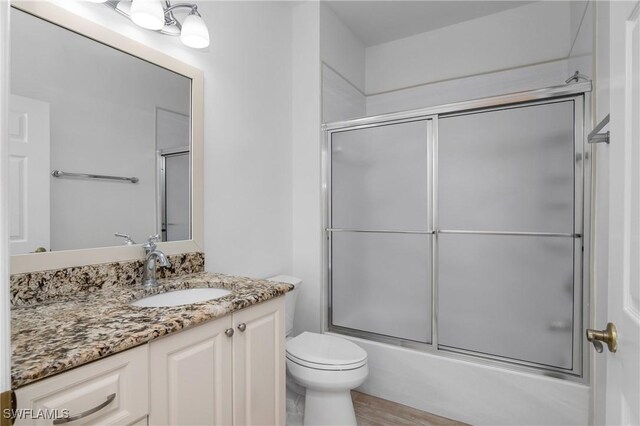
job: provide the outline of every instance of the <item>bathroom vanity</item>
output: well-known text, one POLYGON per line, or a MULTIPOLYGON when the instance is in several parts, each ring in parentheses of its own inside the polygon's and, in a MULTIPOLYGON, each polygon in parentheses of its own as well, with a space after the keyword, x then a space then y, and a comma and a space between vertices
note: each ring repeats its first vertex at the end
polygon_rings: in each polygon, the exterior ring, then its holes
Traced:
POLYGON ((54 299, 14 308, 12 326, 14 350, 12 378, 18 409, 32 410, 31 419, 17 419, 16 424, 63 424, 69 421, 38 418, 36 414, 45 409, 76 424, 228 424, 248 425, 257 423, 284 424, 285 414, 284 297, 292 285, 210 273, 201 272, 164 278, 156 289, 144 289, 138 286, 114 286, 60 301, 54 299), (230 294, 213 300, 180 306, 143 308, 130 305, 135 301, 154 294, 179 290, 204 287, 230 289, 230 294))

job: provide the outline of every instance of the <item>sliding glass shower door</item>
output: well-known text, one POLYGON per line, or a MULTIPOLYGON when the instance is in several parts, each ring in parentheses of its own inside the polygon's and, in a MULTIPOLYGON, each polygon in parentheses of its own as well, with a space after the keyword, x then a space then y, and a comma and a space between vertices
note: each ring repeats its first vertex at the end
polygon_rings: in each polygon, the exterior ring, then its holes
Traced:
POLYGON ((332 197, 331 204, 332 230, 331 234, 332 260, 332 322, 336 326, 426 343, 431 341, 431 259, 432 255, 431 184, 431 150, 432 120, 419 120, 334 133, 331 146, 331 165, 332 197))
POLYGON ((439 119, 439 204, 439 274, 438 278, 439 346, 492 355, 571 370, 573 361, 574 251, 574 198, 575 182, 574 101, 552 103, 445 117, 439 119))
POLYGON ((446 353, 457 353, 575 375, 582 375, 583 257, 584 244, 583 205, 585 176, 583 134, 584 94, 578 95, 440 113, 433 109, 426 113, 392 119, 346 125, 328 132, 328 223, 329 329, 339 332, 446 353))

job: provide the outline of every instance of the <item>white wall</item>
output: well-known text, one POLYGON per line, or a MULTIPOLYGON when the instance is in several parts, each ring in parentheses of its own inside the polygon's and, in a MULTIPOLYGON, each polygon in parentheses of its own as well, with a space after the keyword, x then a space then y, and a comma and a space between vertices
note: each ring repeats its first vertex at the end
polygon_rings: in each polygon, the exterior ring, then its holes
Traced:
POLYGON ((570 73, 567 59, 560 60, 489 73, 426 84, 404 89, 396 90, 375 95, 369 95, 366 99, 366 110, 368 116, 428 107, 469 100, 559 85, 563 83, 570 73))
POLYGON ((571 47, 568 55, 569 63, 569 68, 572 73, 578 70, 583 74, 593 78, 593 60, 594 38, 594 16, 595 2, 590 0, 579 0, 570 2, 571 47))
POLYGON ((367 48, 366 61, 367 116, 419 108, 563 84, 575 67, 586 73, 584 63, 590 64, 585 47, 589 32, 582 27, 581 38, 577 38, 583 12, 587 2, 580 1, 578 5, 572 2, 536 2, 498 13, 414 36, 367 48), (574 57, 568 58, 577 39, 574 57))
POLYGON ((211 35, 211 46, 203 51, 186 48, 177 39, 141 29, 103 5, 60 1, 59 5, 204 71, 204 92, 205 234, 206 270, 261 277, 292 271, 292 259, 291 68, 291 6, 285 2, 198 2, 199 10, 207 24, 211 35))
POLYGON ((326 3, 320 3, 320 56, 322 61, 330 66, 360 91, 365 92, 365 45, 357 37, 340 19, 326 3))
POLYGON ((296 333, 304 330, 321 331, 323 311, 322 230, 321 207, 321 77, 320 48, 320 11, 318 2, 300 2, 293 7, 293 81, 292 100, 293 112, 292 116, 293 142, 292 156, 293 172, 293 274, 304 280, 298 295, 294 327, 296 333))
POLYGON ((139 177, 138 183, 50 178, 51 204, 50 208, 51 250, 65 250, 119 245, 122 240, 114 237, 115 231, 130 234, 135 241, 142 242, 157 231, 156 174, 156 107, 162 108, 188 115, 190 108, 190 83, 188 79, 17 10, 12 11, 11 89, 13 94, 48 102, 51 115, 50 136, 51 152, 49 170, 121 176, 139 177))
POLYGON ((565 2, 537 2, 466 22, 367 48, 366 53, 366 91, 367 95, 428 83, 501 70, 566 58, 570 46, 569 5, 565 2))
POLYGON ((324 62, 322 68, 322 122, 325 123, 350 119, 365 116, 366 114, 367 98, 364 93, 358 89, 333 69, 324 62))
POLYGON ((320 3, 320 58, 323 63, 322 70, 322 122, 328 122, 339 121, 364 116, 366 113, 366 97, 364 93, 365 79, 365 46, 355 35, 336 15, 326 3, 320 3))

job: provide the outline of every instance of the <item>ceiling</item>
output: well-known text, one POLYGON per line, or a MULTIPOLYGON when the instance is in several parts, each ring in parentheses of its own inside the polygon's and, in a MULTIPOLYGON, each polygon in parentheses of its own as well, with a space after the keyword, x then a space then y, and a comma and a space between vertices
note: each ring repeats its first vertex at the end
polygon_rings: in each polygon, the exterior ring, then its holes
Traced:
POLYGON ((337 15, 367 47, 403 38, 492 14, 531 3, 533 1, 423 1, 408 1, 398 0, 376 1, 340 1, 326 2, 337 15))

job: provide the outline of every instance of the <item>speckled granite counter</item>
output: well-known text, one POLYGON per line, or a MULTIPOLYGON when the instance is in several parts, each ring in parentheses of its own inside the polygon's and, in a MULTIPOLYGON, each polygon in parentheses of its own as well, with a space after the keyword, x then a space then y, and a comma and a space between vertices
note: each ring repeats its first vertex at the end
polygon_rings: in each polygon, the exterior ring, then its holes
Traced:
POLYGON ((219 274, 202 272, 163 279, 157 288, 145 289, 139 286, 105 288, 87 295, 72 296, 28 306, 15 306, 12 311, 12 388, 17 388, 34 381, 136 346, 173 332, 213 319, 284 294, 294 288, 290 284, 278 283, 219 274), (131 306, 131 302, 147 296, 173 290, 199 287, 217 287, 232 290, 231 294, 212 301, 174 307, 154 308, 143 308, 131 306))

